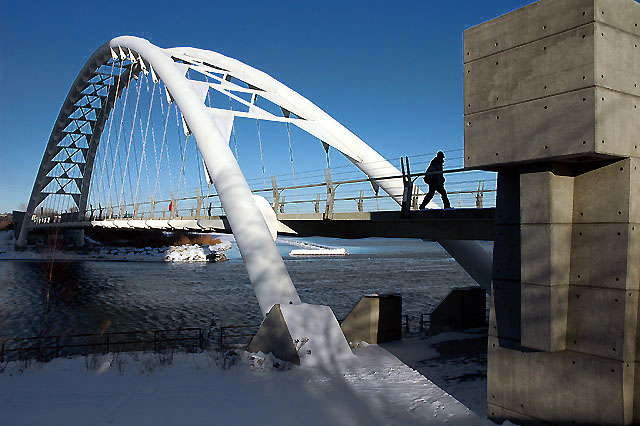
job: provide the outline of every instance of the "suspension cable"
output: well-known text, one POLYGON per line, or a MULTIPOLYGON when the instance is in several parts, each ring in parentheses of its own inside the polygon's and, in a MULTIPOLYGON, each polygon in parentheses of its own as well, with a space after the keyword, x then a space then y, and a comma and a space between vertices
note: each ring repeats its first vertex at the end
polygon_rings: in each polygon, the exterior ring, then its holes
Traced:
MULTIPOLYGON (((110 138, 113 122, 115 115, 116 106, 118 97, 118 92, 120 84, 120 80, 122 72, 122 62, 113 59, 110 69, 110 79, 113 75, 114 64, 118 61, 119 69, 117 83, 115 88, 114 99, 114 104, 112 108, 112 113, 110 114, 108 131, 106 145, 105 143, 104 150, 103 163, 101 168, 101 172, 99 185, 104 192, 105 188, 102 184, 105 170, 106 166, 107 156, 107 151, 109 146, 110 138)), ((105 204, 107 201, 107 197, 106 194, 104 198, 105 204)))
MULTIPOLYGON (((289 147, 290 159, 292 173, 293 181, 293 187, 297 187, 296 180, 294 162, 291 133, 290 127, 290 123, 286 121, 286 126, 287 130, 289 147)), ((298 200, 298 193, 297 188, 294 191, 294 194, 296 202, 296 212, 299 213, 299 206, 297 202, 298 200)))
POLYGON ((266 181, 265 170, 263 154, 260 127, 260 120, 256 118, 257 128, 258 138, 259 144, 259 148, 261 164, 262 173, 264 186, 266 187, 266 181))
MULTIPOLYGON (((151 97, 147 121, 142 141, 142 157, 146 159, 145 155, 146 149, 146 144, 151 117, 156 83, 154 83, 151 94, 151 97)), ((137 202, 138 193, 139 187, 142 168, 142 160, 140 166, 138 173, 138 178, 136 186, 136 192, 134 198, 134 206, 137 202)), ((148 173, 148 166, 147 169, 147 179, 149 178, 148 173)), ((144 164, 147 164, 146 160, 144 164)))
POLYGON ((117 141, 115 151, 115 155, 109 187, 109 204, 112 208, 111 197, 111 191, 113 182, 113 178, 115 173, 116 159, 120 167, 120 171, 122 176, 122 170, 120 158, 118 155, 119 153, 119 144, 123 126, 124 122, 124 116, 126 111, 126 107, 127 103, 131 77, 132 73, 129 72, 127 87, 125 94, 125 98, 123 103, 121 120, 118 132, 117 141))
MULTIPOLYGON (((134 109, 131 127, 129 142, 127 150, 127 154, 124 169, 123 184, 121 187, 119 202, 121 213, 122 218, 122 207, 124 191, 124 181, 128 175, 129 178, 130 192, 133 197, 133 189, 131 183, 131 179, 129 171, 129 161, 130 157, 131 147, 134 141, 134 134, 137 114, 139 103, 141 88, 142 84, 140 78, 136 79, 138 88, 137 93, 136 99, 136 103, 134 109)), ((137 165, 137 154, 135 160, 137 165)), ((133 73, 133 66, 132 71, 133 73)))

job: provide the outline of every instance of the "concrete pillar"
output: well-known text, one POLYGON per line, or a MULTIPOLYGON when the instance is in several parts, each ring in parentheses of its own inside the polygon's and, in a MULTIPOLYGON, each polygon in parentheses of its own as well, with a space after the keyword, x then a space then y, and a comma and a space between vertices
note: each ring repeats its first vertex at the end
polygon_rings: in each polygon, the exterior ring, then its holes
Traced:
POLYGON ((639 310, 640 288, 640 170, 640 4, 630 0, 542 0, 464 32, 465 114, 465 166, 498 171, 498 185, 488 360, 488 415, 497 422, 508 419, 520 424, 640 424, 639 310))

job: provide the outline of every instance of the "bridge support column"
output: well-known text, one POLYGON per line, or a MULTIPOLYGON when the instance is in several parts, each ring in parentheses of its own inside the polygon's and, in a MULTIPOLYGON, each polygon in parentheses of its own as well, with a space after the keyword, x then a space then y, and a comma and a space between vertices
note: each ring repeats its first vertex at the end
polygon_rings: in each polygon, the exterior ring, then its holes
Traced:
POLYGON ((640 56, 637 49, 640 44, 640 4, 630 0, 543 0, 465 31, 465 166, 498 171, 498 184, 488 358, 488 416, 496 421, 512 420, 519 424, 596 424, 623 425, 640 424, 640 314, 640 116, 640 56))

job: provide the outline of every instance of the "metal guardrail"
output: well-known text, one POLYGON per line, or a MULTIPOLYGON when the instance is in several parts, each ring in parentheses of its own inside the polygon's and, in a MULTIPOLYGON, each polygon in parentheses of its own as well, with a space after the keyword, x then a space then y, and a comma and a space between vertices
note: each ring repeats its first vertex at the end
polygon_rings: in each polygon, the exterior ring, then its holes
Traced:
MULTIPOLYGON (((116 206, 104 207, 92 206, 83 214, 76 212, 35 213, 35 223, 58 223, 82 220, 145 219, 159 219, 164 220, 188 218, 193 219, 205 219, 225 213, 220 202, 214 205, 209 200, 218 198, 217 194, 201 195, 199 189, 196 189, 196 195, 157 200, 144 201, 135 203, 127 203, 116 206), (188 202, 192 206, 184 208, 179 207, 180 202, 188 202), (159 205, 167 206, 167 209, 158 209, 159 205), (173 205, 172 210, 168 209, 169 204, 173 205)), ((361 178, 338 181, 332 181, 330 172, 326 172, 326 181, 303 185, 278 187, 275 177, 272 177, 272 187, 252 190, 253 193, 269 193, 273 195, 272 207, 277 214, 284 213, 285 205, 311 204, 316 213, 323 213, 330 219, 336 202, 353 202, 358 211, 362 211, 364 200, 387 200, 392 198, 389 194, 379 195, 377 191, 374 195, 365 195, 363 190, 356 196, 347 196, 337 197, 336 192, 339 186, 358 184, 371 184, 371 178, 361 178), (287 191, 317 188, 323 187, 327 190, 323 197, 319 192, 315 198, 304 199, 286 200, 282 193, 287 191), (320 207, 324 203, 324 212, 320 207)), ((411 184, 409 201, 412 209, 417 209, 419 200, 417 188, 413 183, 417 178, 425 176, 426 172, 416 173, 408 173, 402 175, 382 177, 375 180, 398 179, 404 179, 411 184)), ((449 191, 448 195, 452 197, 458 194, 469 194, 474 196, 476 200, 476 207, 482 207, 482 199, 485 194, 496 192, 496 189, 483 187, 486 179, 461 183, 478 183, 478 189, 469 189, 449 191)), ((464 168, 444 170, 444 174, 472 171, 464 168)))
POLYGON ((95 353, 124 352, 139 350, 151 350, 158 352, 169 350, 185 350, 189 352, 202 351, 206 345, 206 341, 202 328, 178 328, 174 329, 164 329, 86 334, 64 335, 21 338, 0 339, 0 362, 29 359, 49 360, 54 358, 95 353))
POLYGON ((232 325, 219 327, 218 349, 222 351, 228 349, 244 347, 249 343, 251 337, 255 335, 261 324, 254 324, 252 325, 232 325))

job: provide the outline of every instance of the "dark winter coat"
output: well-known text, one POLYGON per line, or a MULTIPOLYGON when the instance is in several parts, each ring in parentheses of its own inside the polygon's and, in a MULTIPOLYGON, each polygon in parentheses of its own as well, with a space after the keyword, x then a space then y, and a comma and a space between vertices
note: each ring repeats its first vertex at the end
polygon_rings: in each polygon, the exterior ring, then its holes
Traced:
POLYGON ((444 185, 445 179, 443 173, 443 162, 439 157, 435 157, 431 160, 430 164, 425 173, 424 180, 426 184, 440 186, 444 185), (434 174, 428 174, 432 172, 434 174))

